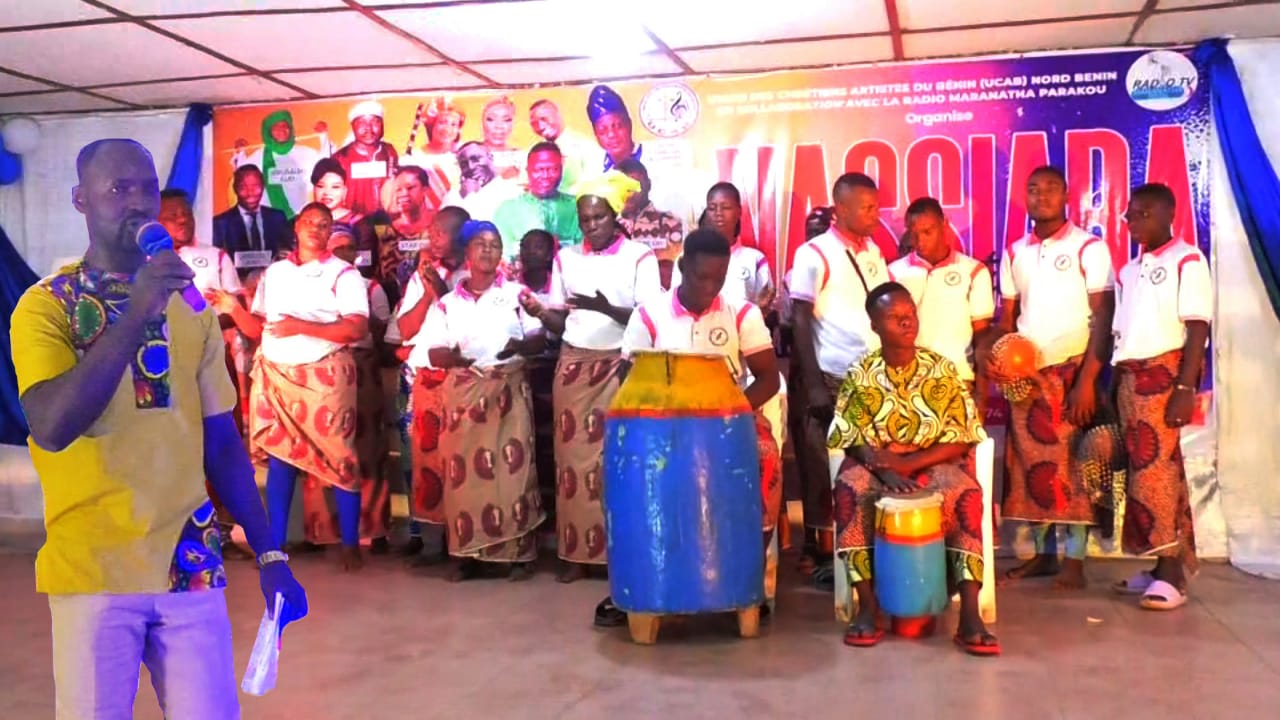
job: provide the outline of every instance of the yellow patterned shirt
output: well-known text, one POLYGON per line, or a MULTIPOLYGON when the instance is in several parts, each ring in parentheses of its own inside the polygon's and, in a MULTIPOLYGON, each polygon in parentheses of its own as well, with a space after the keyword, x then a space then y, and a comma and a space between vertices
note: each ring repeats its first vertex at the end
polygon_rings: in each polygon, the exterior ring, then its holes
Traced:
POLYGON ((851 367, 842 384, 836 400, 835 421, 828 439, 828 447, 834 449, 862 446, 881 448, 904 445, 924 449, 938 443, 979 443, 987 437, 975 404, 953 362, 930 350, 917 348, 915 360, 900 369, 888 366, 880 350, 873 351, 851 367))

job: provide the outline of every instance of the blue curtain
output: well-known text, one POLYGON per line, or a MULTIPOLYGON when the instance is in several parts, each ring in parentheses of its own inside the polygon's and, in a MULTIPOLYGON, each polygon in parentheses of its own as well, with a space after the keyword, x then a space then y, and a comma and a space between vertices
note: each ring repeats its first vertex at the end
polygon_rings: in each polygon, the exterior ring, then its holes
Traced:
POLYGON ((211 105, 203 104, 194 104, 189 107, 180 140, 166 185, 166 189, 180 189, 187 193, 194 205, 199 184, 203 155, 203 145, 204 127, 212 121, 213 109, 211 105))
POLYGON ((1197 62, 1208 70, 1212 112, 1232 191, 1247 235, 1249 245, 1275 314, 1280 319, 1280 180, 1263 147, 1249 112, 1240 80, 1224 39, 1214 39, 1198 44, 1195 53, 1197 62))
POLYGON ((11 445, 25 445, 28 429, 20 403, 10 341, 10 319, 18 300, 25 290, 39 279, 12 245, 4 230, 0 227, 0 326, 0 413, 0 443, 11 445))

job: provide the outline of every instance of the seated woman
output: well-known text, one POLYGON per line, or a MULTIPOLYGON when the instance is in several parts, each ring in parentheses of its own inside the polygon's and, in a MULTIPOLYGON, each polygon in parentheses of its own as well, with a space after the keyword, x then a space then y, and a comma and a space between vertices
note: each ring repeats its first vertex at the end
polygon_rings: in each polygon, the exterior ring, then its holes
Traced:
POLYGON ((878 604, 873 585, 876 503, 884 493, 907 494, 929 491, 943 494, 943 529, 950 583, 961 595, 960 621, 954 641, 973 655, 999 655, 1000 645, 981 620, 978 599, 983 573, 982 538, 982 492, 966 460, 974 446, 986 438, 976 407, 952 362, 931 351, 915 346, 919 323, 910 293, 901 285, 891 281, 872 290, 864 303, 873 328, 883 345, 850 368, 837 396, 835 417, 827 446, 847 453, 833 490, 837 557, 841 558, 860 607, 845 636, 845 644, 860 647, 874 646, 884 635, 876 623, 878 604))
POLYGON ((444 424, 439 448, 444 461, 443 506, 450 555, 462 559, 450 578, 454 583, 481 575, 485 563, 502 564, 511 580, 529 579, 537 552, 536 531, 544 519, 534 465, 532 403, 523 358, 541 353, 545 340, 540 322, 523 310, 520 297, 529 290, 515 281, 504 281, 498 270, 504 253, 497 227, 486 221, 466 221, 461 231, 471 274, 435 304, 423 325, 421 342, 427 344, 431 366, 448 371, 444 387, 444 424))

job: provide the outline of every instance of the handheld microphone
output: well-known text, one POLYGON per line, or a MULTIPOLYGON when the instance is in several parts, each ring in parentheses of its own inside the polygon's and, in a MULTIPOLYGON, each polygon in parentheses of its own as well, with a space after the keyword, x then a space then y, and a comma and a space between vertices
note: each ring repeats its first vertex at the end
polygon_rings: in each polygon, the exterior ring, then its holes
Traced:
MULTIPOLYGON (((153 257, 157 254, 165 251, 174 252, 173 240, 165 228, 157 221, 146 221, 136 229, 135 239, 140 249, 149 257, 153 257)), ((193 285, 188 284, 181 291, 182 297, 195 313, 201 313, 206 307, 206 302, 200 291, 193 285)))

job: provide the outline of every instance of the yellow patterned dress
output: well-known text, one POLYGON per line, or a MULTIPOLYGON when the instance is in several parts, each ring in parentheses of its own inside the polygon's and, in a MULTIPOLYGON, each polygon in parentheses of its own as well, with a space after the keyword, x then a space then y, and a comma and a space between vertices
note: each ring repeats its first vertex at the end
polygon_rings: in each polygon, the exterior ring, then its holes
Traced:
MULTIPOLYGON (((870 353, 850 369, 837 394, 835 422, 828 438, 828 448, 841 449, 863 446, 905 453, 926 449, 938 443, 974 445, 987 438, 974 402, 952 362, 929 350, 917 349, 914 361, 903 367, 889 367, 879 349, 870 353)), ((922 492, 937 492, 943 496, 943 531, 951 583, 970 581, 981 582, 983 575, 982 544, 983 493, 973 474, 969 455, 959 460, 927 467, 913 477, 922 492)), ((843 560, 852 584, 872 579, 876 505, 885 488, 872 472, 850 456, 845 458, 833 490, 837 556, 843 560)))

